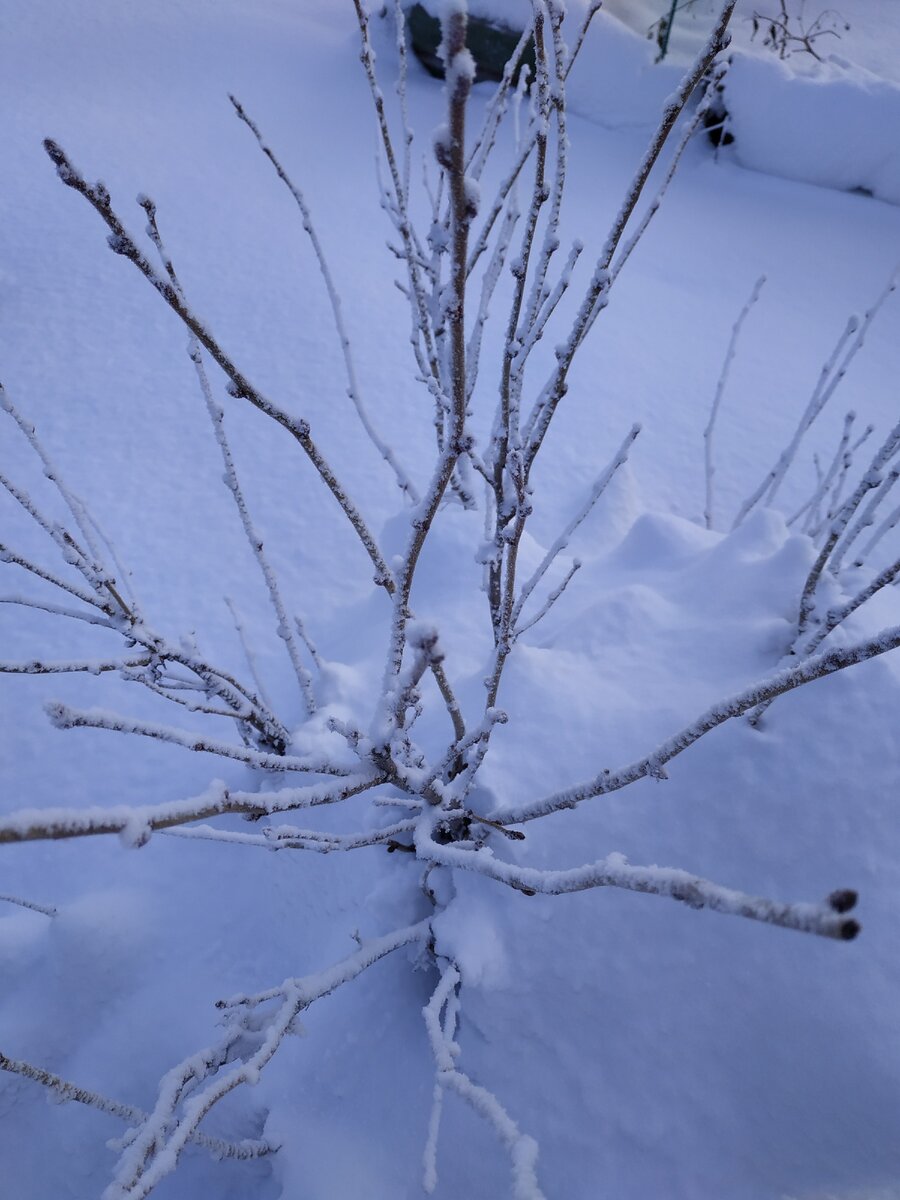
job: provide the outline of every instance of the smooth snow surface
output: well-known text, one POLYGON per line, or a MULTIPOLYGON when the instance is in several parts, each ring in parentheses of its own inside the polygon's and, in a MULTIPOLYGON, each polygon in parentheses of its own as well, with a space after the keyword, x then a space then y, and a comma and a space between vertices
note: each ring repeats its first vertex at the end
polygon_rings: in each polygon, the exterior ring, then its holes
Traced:
MULTIPOLYGON (((431 415, 417 381, 373 166, 374 127, 350 4, 339 0, 35 1, 7 6, 0 48, 0 378, 123 559, 148 621, 246 676, 246 659, 223 596, 231 598, 276 710, 299 728, 305 707, 228 489, 180 325, 129 263, 109 253, 98 217, 56 178, 40 140, 55 137, 91 181, 101 177, 136 235, 146 221, 132 197, 148 192, 191 302, 255 382, 312 429, 390 557, 404 550, 410 511, 352 409, 325 288, 295 208, 226 99, 237 95, 303 188, 338 288, 370 417, 423 492, 434 460, 431 415)), ((619 853, 638 864, 678 867, 757 895, 818 902, 836 887, 858 888, 863 935, 848 946, 614 889, 532 898, 470 873, 433 871, 437 945, 461 970, 457 1070, 494 1094, 519 1133, 519 1189, 529 1186, 528 1137, 539 1143, 536 1176, 546 1197, 577 1200, 888 1200, 900 1186, 899 732, 900 664, 895 653, 776 700, 760 730, 731 721, 670 764, 668 781, 648 780, 525 827, 525 841, 492 843, 498 858, 558 870, 619 853)), ((518 805, 643 755, 718 699, 775 670, 789 648, 814 547, 787 519, 816 486, 812 452, 830 462, 849 408, 876 427, 870 452, 897 420, 900 297, 889 297, 777 498, 730 533, 733 516, 784 447, 849 316, 870 307, 900 259, 900 206, 843 190, 862 186, 896 202, 900 31, 892 5, 857 2, 856 29, 883 9, 882 38, 867 34, 857 67, 790 82, 775 59, 737 59, 734 155, 696 140, 583 351, 533 477, 535 516, 520 556, 521 579, 535 570, 635 421, 644 427, 627 461, 550 572, 553 586, 581 559, 570 589, 511 656, 498 701, 508 713, 469 802, 481 814, 518 805), (763 271, 769 279, 745 325, 717 421, 715 528, 704 529, 703 433, 733 323, 763 271), (794 94, 804 152, 765 138, 765 123, 794 94)), ((319 971, 353 953, 356 943, 419 922, 429 913, 415 856, 372 849, 329 855, 258 848, 259 825, 226 815, 209 822, 240 835, 231 845, 144 833, 0 846, 0 893, 59 909, 54 917, 0 900, 0 1050, 126 1104, 152 1109, 163 1073, 219 1036, 216 1000, 319 971)), ((410 945, 309 1009, 252 1088, 239 1089, 202 1124, 212 1137, 280 1142, 278 1154, 255 1162, 217 1161, 193 1147, 154 1193, 162 1200, 400 1200, 420 1196, 436 1068, 423 1015, 438 979, 410 945)), ((291 745, 292 756, 347 753, 327 718, 369 723, 382 672, 391 606, 371 587, 372 566, 298 447, 283 430, 229 396, 214 376, 243 488, 292 612, 301 613, 322 657, 318 712, 291 745)), ((178 713, 111 674, 2 677, 0 804, 12 810, 163 805, 228 789, 274 789, 281 779, 183 747, 98 729, 58 730, 46 719, 45 702, 124 713, 135 722, 172 726, 178 713)), ((562 239, 585 239, 582 286, 649 137, 653 115, 678 82, 678 61, 653 67, 653 46, 617 18, 601 15, 571 80, 571 152, 562 239)), ((12 1200, 95 1200, 110 1183, 123 1122, 74 1103, 55 1105, 34 1081, 0 1072, 0 1192, 12 1200)), ((412 600, 419 619, 436 627, 463 710, 480 715, 491 642, 477 553, 484 540, 482 515, 446 505, 425 547, 412 600)), ((464 1100, 448 1086, 434 1162, 437 1198, 482 1200, 511 1194, 510 1156, 464 1100)), ((0 603, 0 660, 103 660, 122 651, 109 631, 0 603)), ((0 412, 0 467, 62 519, 62 507, 12 422, 0 412)), ((344 808, 277 815, 272 823, 351 832, 400 819, 355 799, 344 808)), ((446 118, 439 84, 411 65, 408 102, 420 149, 446 118)), ((42 533, 4 492, 0 541, 57 569, 42 533)), ((832 636, 847 644, 900 620, 897 591, 888 587, 832 636)), ((480 436, 493 410, 501 332, 495 319, 475 409, 480 436)), ((872 564, 829 584, 829 605, 900 553, 895 535, 872 564)), ((386 96, 397 64, 392 28, 375 20, 375 47, 386 96)), ((0 595, 47 596, 42 584, 4 562, 0 595)), ((180 728, 235 742, 234 726, 184 711, 180 728)), ((421 722, 429 749, 447 740, 441 709, 421 722)), ((473 126, 491 93, 474 88, 473 126)))

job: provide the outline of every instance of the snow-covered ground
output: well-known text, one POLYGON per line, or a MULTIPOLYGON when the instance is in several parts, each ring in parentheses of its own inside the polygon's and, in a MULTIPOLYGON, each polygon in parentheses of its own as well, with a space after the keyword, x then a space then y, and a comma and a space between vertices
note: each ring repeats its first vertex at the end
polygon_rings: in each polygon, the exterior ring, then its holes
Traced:
MULTIPOLYGON (((325 290, 295 209, 226 99, 237 95, 304 188, 337 282, 371 414, 421 488, 428 482, 434 435, 409 356, 408 317, 377 201, 374 128, 351 5, 331 0, 158 0, 152 5, 39 0, 7 8, 0 48, 0 378, 121 555, 147 618, 171 638, 195 633, 200 648, 237 673, 246 670, 225 595, 244 617, 275 709, 300 724, 302 705, 227 489, 179 325, 130 264, 108 252, 99 219, 57 179, 40 142, 52 135, 90 179, 102 178, 135 231, 145 223, 131 197, 149 192, 191 302, 256 384, 309 424, 389 553, 402 549, 402 503, 349 404, 325 290)), ((763 731, 732 721, 652 779, 536 823, 502 854, 531 867, 570 867, 619 851, 635 862, 679 867, 758 895, 818 901, 838 885, 860 889, 863 935, 849 946, 611 889, 534 898, 462 874, 434 932, 462 969, 461 1064, 541 1146, 537 1173, 547 1197, 691 1200, 881 1200, 900 1195, 900 965, 896 952, 900 827, 896 817, 900 665, 888 655, 776 701, 763 731)), ((872 305, 900 260, 900 206, 838 188, 872 185, 867 177, 791 181, 789 167, 745 157, 737 111, 735 155, 696 141, 583 351, 537 469, 527 570, 556 536, 634 421, 644 426, 629 461, 569 549, 584 562, 569 591, 511 658, 499 700, 510 715, 486 762, 478 802, 506 809, 637 758, 715 701, 774 671, 789 645, 801 589, 816 552, 789 517, 814 488, 813 451, 830 460, 849 408, 882 439, 897 419, 900 301, 888 298, 835 396, 812 430, 773 510, 759 510, 731 534, 731 518, 783 448, 848 317, 872 305), (705 529, 703 433, 733 323, 760 273, 768 279, 743 331, 717 423, 716 527, 705 529)), ((216 1037, 216 999, 322 969, 370 938, 426 915, 414 857, 371 849, 328 857, 156 836, 139 853, 112 837, 1 846, 0 892, 58 908, 56 917, 0 903, 0 1050, 125 1103, 151 1109, 164 1071, 216 1037)), ((162 1198, 392 1200, 419 1195, 435 1068, 420 1013, 436 982, 404 949, 303 1015, 305 1037, 288 1039, 256 1086, 229 1098, 203 1126, 219 1138, 270 1137, 281 1151, 254 1163, 216 1162, 193 1148, 156 1192, 162 1198)), ((371 587, 371 564, 294 441, 247 406, 228 400, 228 427, 248 499, 284 588, 329 664, 319 685, 329 710, 365 721, 383 663, 390 607, 371 587)), ((96 729, 55 730, 41 707, 50 697, 172 724, 162 701, 107 675, 4 678, 0 757, 3 809, 159 804, 202 793, 212 779, 257 788, 259 776, 210 756, 96 729)), ((571 79, 571 161, 562 232, 596 254, 677 72, 610 16, 598 24, 571 79)), ((36 1082, 4 1073, 0 1078, 0 1156, 10 1200, 99 1197, 110 1177, 123 1124, 88 1107, 50 1104, 36 1082)), ((473 552, 483 539, 479 514, 443 509, 416 580, 415 610, 438 625, 464 712, 479 712, 491 636, 473 552)), ((896 179, 899 28, 892 6, 859 0, 840 8, 852 27, 835 51, 872 74, 868 141, 846 124, 842 83, 821 79, 805 118, 843 162, 886 143, 896 179)), ((509 1163, 491 1131, 456 1095, 446 1097, 435 1194, 448 1200, 509 1194, 509 1163)), ((106 633, 0 603, 0 660, 109 655, 106 633)), ((53 493, 11 421, 3 420, 0 467, 53 508, 53 493)), ((440 85, 412 66, 409 104, 421 147, 444 117, 440 85)), ((739 84, 748 120, 779 101, 780 67, 760 57, 739 84)), ((850 642, 900 620, 896 593, 888 587, 834 636, 850 642)), ((52 565, 35 527, 4 494, 2 542, 52 565)), ((0 594, 41 594, 14 565, 4 565, 0 594)), ((388 24, 375 34, 385 84, 397 66, 388 24)), ((354 800, 343 827, 358 829, 364 805, 354 800)), ((874 567, 898 555, 886 539, 874 567)), ((473 122, 491 93, 476 88, 473 122)))

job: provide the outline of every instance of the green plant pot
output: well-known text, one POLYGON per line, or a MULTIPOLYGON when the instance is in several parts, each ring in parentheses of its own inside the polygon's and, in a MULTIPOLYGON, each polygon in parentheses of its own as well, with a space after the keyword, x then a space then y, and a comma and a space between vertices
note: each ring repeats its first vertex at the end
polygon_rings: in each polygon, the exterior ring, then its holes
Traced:
MULTIPOLYGON (((499 81, 521 37, 521 32, 477 17, 469 17, 466 42, 476 64, 476 82, 487 80, 499 81)), ((425 9, 422 4, 416 3, 407 11, 407 23, 411 47, 416 56, 430 74, 441 79, 444 75, 444 64, 438 53, 441 37, 440 21, 425 9)), ((527 63, 533 74, 535 67, 535 51, 533 39, 530 38, 515 67, 513 79, 517 80, 522 65, 527 63)))

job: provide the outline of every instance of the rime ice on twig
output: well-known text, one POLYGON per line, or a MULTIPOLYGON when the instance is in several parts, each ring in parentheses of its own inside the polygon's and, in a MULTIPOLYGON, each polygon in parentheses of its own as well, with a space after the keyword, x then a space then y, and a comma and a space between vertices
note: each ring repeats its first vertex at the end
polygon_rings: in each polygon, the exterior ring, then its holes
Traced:
POLYGON ((229 391, 234 397, 244 399, 286 429, 298 442, 352 525, 375 567, 379 582, 390 579, 391 575, 363 518, 313 440, 308 422, 291 416, 256 388, 224 351, 206 327, 189 308, 177 289, 157 273, 127 231, 111 206, 109 194, 101 184, 89 185, 70 161, 60 146, 51 139, 45 139, 44 146, 62 181, 86 199, 111 231, 109 242, 111 249, 132 262, 212 357, 230 381, 229 391))
POLYGON ((831 355, 824 365, 813 393, 791 440, 762 482, 740 508, 731 527, 736 529, 764 496, 766 505, 772 503, 796 454, 803 437, 814 422, 842 380, 855 356, 861 348, 872 322, 888 298, 897 287, 898 273, 896 268, 886 286, 861 321, 855 316, 850 318, 831 355), (849 347, 840 358, 849 341, 849 347))
POLYGON ((713 529, 713 482, 715 471, 713 460, 713 432, 724 392, 731 364, 735 354, 742 327, 750 311, 758 299, 762 288, 766 281, 766 276, 762 274, 756 282, 750 296, 740 313, 733 327, 725 357, 717 385, 708 423, 704 432, 704 448, 706 495, 704 514, 706 529, 713 529))
MULTIPOLYGON (((304 699, 308 716, 317 710, 310 676, 301 660, 282 598, 277 578, 264 551, 264 543, 253 522, 237 472, 224 424, 224 411, 215 401, 203 361, 201 345, 195 335, 191 334, 188 349, 222 459, 224 468, 223 480, 232 496, 244 531, 263 578, 276 618, 276 632, 284 644, 304 699)), ((173 262, 163 243, 157 220, 156 206, 149 198, 141 196, 138 201, 148 217, 147 233, 157 250, 169 280, 184 303, 184 295, 173 262)), ((244 646, 252 676, 257 683, 261 698, 267 703, 241 628, 238 632, 244 646)))
POLYGON ((55 906, 44 905, 15 896, 7 894, 0 894, 0 901, 18 906, 33 911, 40 913, 48 917, 53 917, 57 915, 57 910, 55 906))
MULTIPOLYGON (((148 1119, 148 1114, 139 1108, 119 1102, 74 1084, 44 1069, 23 1061, 12 1059, 0 1052, 0 1069, 30 1079, 44 1086, 54 1093, 64 1102, 77 1102, 117 1117, 132 1124, 137 1124, 148 1119)), ((229 1142, 196 1131, 189 1136, 191 1142, 207 1150, 217 1159, 229 1159, 246 1160, 263 1156, 278 1150, 277 1146, 266 1141, 245 1140, 237 1143, 229 1142)))
POLYGON ((900 647, 900 626, 884 629, 878 636, 847 647, 834 648, 777 673, 730 698, 717 703, 680 731, 659 745, 651 754, 615 771, 604 770, 592 779, 537 800, 496 810, 488 815, 506 824, 512 825, 541 817, 565 808, 573 808, 583 800, 616 791, 646 777, 663 777, 666 764, 716 727, 753 709, 764 702, 821 678, 900 647))
POLYGON ((535 893, 558 895, 604 887, 612 887, 669 897, 696 909, 705 908, 728 915, 734 915, 836 940, 853 940, 861 929, 855 919, 845 916, 856 904, 855 892, 839 892, 840 902, 829 899, 822 904, 783 903, 733 890, 678 869, 637 866, 628 863, 623 855, 614 853, 599 861, 569 870, 541 870, 508 863, 496 858, 488 848, 469 850, 456 845, 439 843, 431 836, 436 817, 430 812, 423 815, 417 824, 416 845, 420 856, 444 865, 478 873, 530 895, 535 893))
POLYGON ((120 833, 133 844, 142 845, 153 831, 170 828, 228 813, 258 816, 335 804, 388 782, 387 774, 354 775, 337 781, 263 792, 233 790, 216 781, 205 793, 191 799, 149 806, 123 805, 106 807, 23 809, 0 817, 0 844, 38 840, 51 840, 120 833))
POLYGON ((539 1148, 533 1138, 523 1134, 493 1093, 475 1083, 455 1066, 460 1047, 454 1040, 458 1016, 461 976, 456 966, 451 964, 445 968, 430 1000, 422 1010, 436 1068, 436 1080, 426 1145, 423 1157, 425 1191, 431 1194, 437 1185, 437 1146, 444 1091, 448 1087, 455 1091, 491 1126, 510 1157, 513 1177, 513 1194, 516 1200, 545 1200, 535 1175, 539 1148))
POLYGON ((252 648, 243 622, 231 597, 225 596, 223 600, 231 615, 233 624, 244 655, 247 666, 261 700, 271 709, 272 706, 259 672, 256 655, 252 648))
POLYGON ((560 553, 566 549, 573 534, 588 516, 618 471, 627 461, 631 447, 641 431, 641 425, 635 424, 626 436, 616 453, 592 486, 589 496, 583 505, 554 542, 533 574, 523 586, 513 612, 513 623, 516 623, 529 597, 560 553))
POLYGON ((53 724, 59 729, 94 728, 142 736, 171 743, 192 751, 211 753, 272 772, 292 772, 296 771, 345 775, 350 773, 348 769, 335 765, 325 758, 299 758, 286 755, 260 752, 247 747, 235 746, 204 735, 195 735, 185 731, 125 717, 101 709, 77 710, 58 702, 49 702, 45 707, 53 724))
POLYGON ((900 422, 898 422, 882 444, 853 493, 840 509, 831 524, 825 541, 804 585, 798 619, 798 636, 802 636, 808 625, 815 607, 816 589, 823 570, 855 512, 868 492, 882 484, 884 468, 900 450, 900 422))
POLYGON ((225 1033, 216 1043, 182 1061, 162 1078, 156 1105, 133 1129, 118 1162, 113 1181, 104 1193, 104 1200, 143 1200, 162 1178, 175 1169, 179 1156, 208 1112, 236 1087, 255 1083, 285 1038, 296 1025, 298 1015, 316 1001, 348 983, 380 959, 409 944, 429 937, 429 923, 425 921, 364 944, 356 953, 318 974, 287 980, 277 988, 252 996, 238 996, 218 1004, 227 1012, 225 1033), (272 1000, 277 1002, 273 1013, 263 1016, 258 1009, 272 1000))
MULTIPOLYGON (((360 390, 350 341, 344 322, 341 302, 323 249, 312 221, 312 217, 303 193, 292 181, 264 139, 258 127, 235 97, 231 94, 229 98, 238 116, 252 132, 263 153, 269 160, 281 180, 289 190, 301 214, 303 227, 311 242, 327 292, 344 361, 348 387, 348 395, 367 434, 383 459, 392 468, 401 489, 408 494, 413 504, 418 502, 418 494, 407 474, 399 464, 393 452, 376 431, 367 412, 360 390)), ((407 180, 404 190, 408 193, 408 164, 404 169, 404 176, 407 180)), ((405 88, 401 107, 405 113, 405 88)), ((409 139, 405 139, 407 164, 409 139)), ((405 52, 400 60, 405 64, 405 52)))

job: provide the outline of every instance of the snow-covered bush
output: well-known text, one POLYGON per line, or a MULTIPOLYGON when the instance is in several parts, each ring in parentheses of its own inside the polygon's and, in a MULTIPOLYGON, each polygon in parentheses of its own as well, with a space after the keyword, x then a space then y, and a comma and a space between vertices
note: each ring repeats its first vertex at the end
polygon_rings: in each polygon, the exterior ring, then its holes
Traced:
MULTIPOLYGON (((892 431, 846 502, 837 486, 848 445, 844 444, 804 511, 822 546, 798 602, 796 661, 714 704, 662 742, 653 737, 631 761, 537 796, 521 796, 485 782, 485 767, 509 718, 500 705, 508 664, 576 578, 581 563, 565 555, 572 537, 615 481, 640 430, 633 426, 606 462, 593 463, 583 502, 546 548, 530 535, 530 521, 540 497, 532 475, 549 430, 565 401, 572 363, 613 295, 619 274, 650 224, 685 146, 705 121, 734 0, 725 2, 704 48, 666 107, 586 277, 577 285, 583 243, 562 250, 559 221, 567 177, 566 82, 596 5, 566 43, 559 0, 537 0, 528 30, 536 45, 536 77, 529 92, 505 77, 474 134, 466 128, 473 67, 465 46, 466 11, 462 0, 445 5, 446 124, 435 133, 424 206, 413 194, 402 21, 398 21, 398 132, 376 77, 369 16, 355 0, 383 158, 382 206, 390 220, 410 314, 411 346, 436 446, 425 471, 405 463, 365 399, 342 307, 305 198, 238 99, 233 107, 292 196, 320 263, 343 356, 348 396, 382 460, 398 512, 386 539, 377 537, 349 492, 350 465, 331 466, 307 421, 268 396, 193 309, 152 199, 140 196, 148 240, 131 235, 105 184, 87 180, 56 141, 45 147, 63 183, 82 197, 106 225, 110 249, 135 267, 188 331, 190 356, 221 459, 222 474, 265 585, 304 718, 276 710, 254 656, 254 636, 234 613, 248 663, 243 677, 200 649, 191 629, 174 639, 149 624, 90 503, 72 491, 16 399, 2 392, 2 405, 55 491, 56 511, 4 473, 0 482, 61 560, 53 569, 4 542, 1 559, 52 590, 5 600, 103 631, 120 650, 101 657, 4 661, 0 670, 12 674, 116 674, 205 721, 201 731, 51 701, 47 709, 55 727, 115 731, 217 756, 254 772, 246 788, 213 781, 202 795, 151 806, 23 809, 0 819, 0 843, 118 833, 132 847, 144 846, 156 831, 246 848, 328 854, 378 848, 390 854, 403 887, 402 920, 326 969, 221 999, 224 1031, 163 1076, 152 1112, 108 1098, 9 1054, 0 1067, 127 1122, 108 1198, 147 1196, 192 1142, 223 1158, 256 1159, 276 1151, 273 1137, 225 1141, 199 1128, 211 1109, 270 1065, 306 1010, 390 955, 407 954, 432 977, 423 1019, 436 1073, 423 1167, 426 1189, 437 1187, 437 1146, 445 1093, 456 1092, 488 1123, 509 1155, 516 1196, 540 1197, 536 1144, 492 1091, 465 1072, 456 1035, 466 983, 489 976, 498 952, 485 934, 477 963, 454 889, 465 872, 528 897, 616 887, 836 940, 856 937, 855 893, 844 887, 813 903, 754 896, 677 868, 633 865, 617 851, 580 866, 552 869, 526 861, 532 823, 649 779, 665 780, 668 763, 718 727, 746 713, 755 715, 786 692, 898 647, 900 628, 823 650, 820 643, 875 590, 873 584, 815 624, 820 582, 828 566, 840 567, 900 473, 888 469, 900 443, 900 428, 892 431), (249 404, 295 440, 370 562, 374 589, 390 613, 380 688, 340 690, 350 668, 321 660, 314 643, 316 613, 297 619, 250 509, 215 388, 221 373, 230 405, 249 404), (430 612, 431 591, 469 572, 486 633, 481 702, 458 700, 461 675, 430 612), (657 193, 637 215, 653 169, 700 82, 709 77, 706 93, 685 124, 657 193), (540 374, 538 349, 556 330, 549 373, 540 374), (481 191, 502 148, 510 154, 495 183, 481 191), (303 812, 309 824, 287 823, 283 814, 303 812), (324 830, 312 810, 336 813, 324 830), (236 815, 254 821, 249 831, 228 820, 236 815), (487 368, 493 342, 500 358, 487 368)), ((824 405, 863 331, 852 325, 824 376, 797 439, 824 405)), ((793 442, 737 520, 774 496, 797 451, 793 442)), ((712 423, 708 431, 707 522, 714 525, 712 423)))

